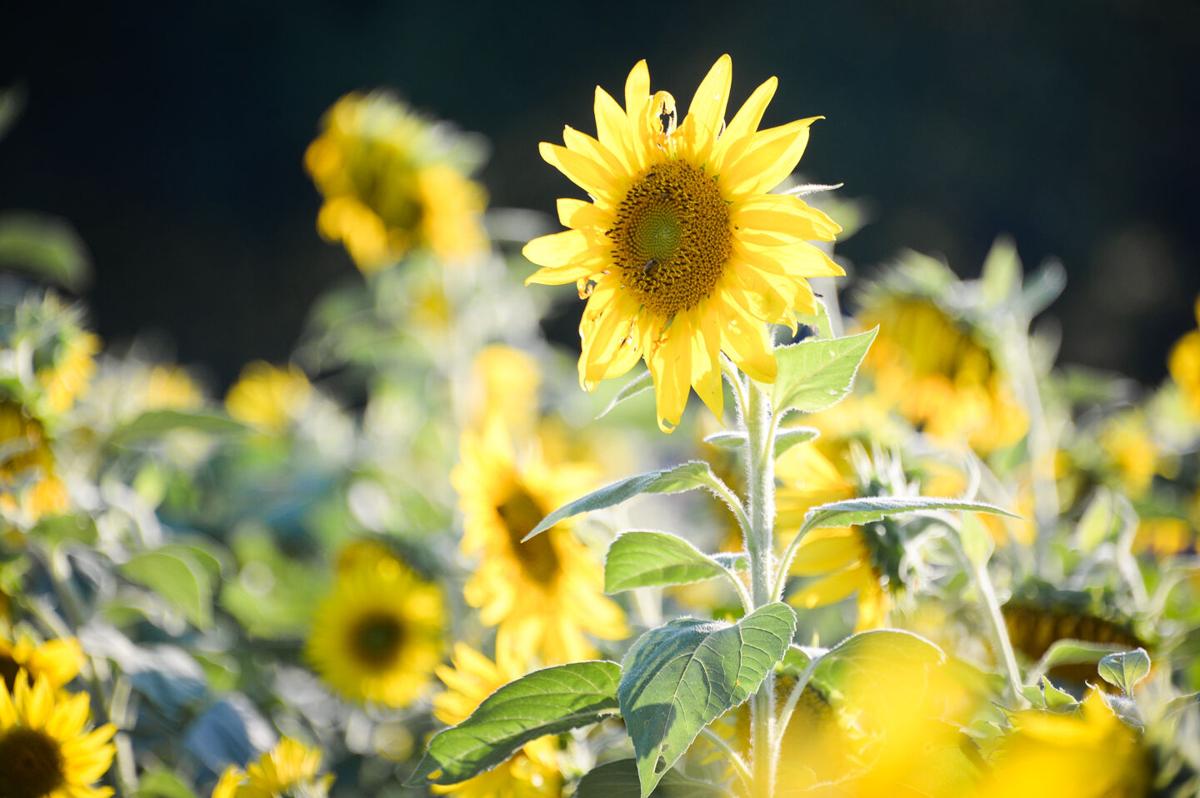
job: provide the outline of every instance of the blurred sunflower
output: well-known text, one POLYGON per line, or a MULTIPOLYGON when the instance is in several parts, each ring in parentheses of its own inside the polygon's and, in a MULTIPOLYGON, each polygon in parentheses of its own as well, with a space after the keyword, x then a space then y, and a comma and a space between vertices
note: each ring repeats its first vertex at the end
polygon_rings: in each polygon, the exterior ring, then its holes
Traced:
POLYGON ((475 357, 472 368, 476 389, 470 394, 473 401, 469 416, 472 425, 478 428, 484 427, 490 417, 499 417, 519 438, 530 434, 537 418, 538 394, 541 376, 537 362, 533 357, 517 348, 501 344, 494 344, 483 348, 475 357))
POLYGON ((312 387, 302 370, 292 364, 283 369, 261 361, 257 361, 247 365, 242 371, 237 382, 230 388, 225 401, 227 411, 231 417, 271 432, 280 433, 303 412, 311 396, 312 387))
POLYGON ((461 444, 461 461, 451 474, 465 518, 461 550, 480 562, 464 588, 467 603, 480 609, 483 623, 495 626, 522 651, 538 652, 547 665, 589 658, 596 652, 587 635, 606 640, 620 640, 628 634, 622 610, 602 593, 602 567, 586 546, 575 537, 571 521, 563 522, 527 542, 520 541, 551 511, 584 493, 594 482, 595 469, 588 465, 547 461, 535 448, 519 463, 508 430, 497 420, 481 431, 465 431, 461 444))
POLYGON ((395 262, 412 249, 427 248, 443 261, 463 260, 486 250, 487 242, 481 219, 486 203, 485 191, 457 166, 454 158, 465 148, 442 127, 419 116, 394 97, 381 91, 368 94, 351 93, 339 99, 323 118, 321 133, 305 153, 305 165, 325 200, 318 215, 318 230, 328 240, 342 242, 361 270, 369 274, 395 262))
POLYGON ((198 408, 204 401, 203 392, 185 369, 176 365, 154 365, 145 376, 143 390, 143 406, 148 409, 172 409, 185 410, 198 408))
MULTIPOLYGON (((86 388, 96 369, 95 356, 100 350, 100 339, 91 333, 73 329, 69 329, 50 355, 45 358, 48 362, 37 367, 36 378, 45 393, 47 409, 53 413, 61 413, 69 409, 86 388)), ((44 359, 35 355, 35 361, 44 359)))
POLYGON ((880 330, 864 362, 864 369, 873 376, 876 391, 910 421, 933 438, 954 445, 965 439, 981 455, 1017 443, 1025 433, 1028 422, 998 361, 993 355, 982 333, 965 318, 965 313, 952 310, 939 301, 954 279, 947 266, 915 254, 905 267, 889 274, 863 292, 858 319, 863 328, 878 326, 880 330))
POLYGON ((1059 714, 1035 710, 1025 710, 1012 716, 1012 730, 1001 741, 992 759, 993 766, 988 777, 977 793, 978 798, 1044 798, 1071 796, 1078 798, 1132 798, 1149 794, 1150 761, 1135 732, 1120 721, 1108 707, 1099 691, 1091 690, 1077 714, 1059 714))
POLYGON ((442 655, 445 618, 444 600, 437 586, 425 581, 392 555, 381 554, 377 557, 354 556, 340 569, 333 589, 317 609, 306 648, 307 657, 328 684, 348 699, 397 707, 406 706, 423 693, 442 655))
POLYGON ((32 681, 44 677, 56 691, 71 681, 80 673, 84 660, 84 654, 77 640, 73 638, 54 639, 40 644, 27 635, 21 635, 13 642, 0 634, 0 678, 10 691, 15 688, 18 674, 24 671, 32 681))
POLYGON ((31 523, 44 516, 64 512, 68 506, 68 497, 65 485, 57 474, 55 457, 41 421, 30 415, 22 404, 8 399, 0 398, 0 508, 6 512, 23 514, 31 523))
MULTIPOLYGON (((1169 370, 1172 378, 1182 391, 1188 406, 1194 415, 1200 416, 1200 328, 1187 333, 1175 344, 1170 353, 1168 362, 1169 370)), ((1195 302, 1195 313, 1198 325, 1200 325, 1200 296, 1195 302)))
POLYGON ((1147 493, 1156 474, 1170 477, 1175 469, 1174 464, 1165 454, 1162 448, 1155 440, 1144 412, 1139 409, 1124 411, 1105 420, 1099 434, 1099 443, 1108 460, 1116 481, 1130 498, 1139 499, 1147 493))
MULTIPOLYGON (((490 770, 458 784, 431 786, 433 793, 468 798, 550 798, 562 795, 563 781, 557 762, 554 737, 543 737, 526 744, 512 758, 490 770)), ((440 666, 436 673, 447 689, 434 697, 434 713, 438 720, 449 725, 456 725, 467 719, 482 701, 503 685, 523 675, 526 671, 511 645, 497 644, 497 658, 494 662, 465 644, 459 643, 454 648, 453 667, 440 666)))
POLYGON ((283 798, 293 795, 309 798, 321 798, 327 794, 334 778, 331 774, 318 777, 321 760, 321 752, 294 739, 285 737, 270 751, 265 754, 256 762, 249 765, 244 773, 232 766, 225 771, 212 794, 212 798, 283 798))
POLYGON ((19 673, 12 689, 0 684, 0 796, 7 798, 105 798, 112 795, 112 789, 92 786, 108 771, 116 750, 110 741, 116 730, 110 723, 86 732, 90 717, 89 696, 85 693, 58 693, 47 677, 41 676, 31 684, 27 673, 19 673))
POLYGON ((558 218, 569 230, 531 240, 522 253, 540 269, 525 282, 552 285, 575 283, 588 301, 580 327, 582 342, 579 372, 582 385, 590 391, 602 379, 619 377, 643 358, 656 386, 658 424, 666 432, 678 424, 691 388, 719 418, 723 411, 721 352, 753 379, 773 383, 777 369, 766 324, 795 324, 794 311, 813 312, 816 303, 806 277, 843 275, 843 270, 810 241, 833 241, 841 227, 796 196, 768 194, 789 176, 805 150, 814 117, 759 131, 758 126, 778 84, 774 76, 759 86, 727 125, 724 120, 730 92, 732 61, 727 55, 718 59, 695 93, 684 119, 677 127, 675 98, 662 90, 651 95, 647 62, 637 62, 626 80, 624 109, 601 87, 594 94, 598 139, 565 127, 564 147, 542 142, 540 155, 591 196, 591 201, 559 199, 558 218))

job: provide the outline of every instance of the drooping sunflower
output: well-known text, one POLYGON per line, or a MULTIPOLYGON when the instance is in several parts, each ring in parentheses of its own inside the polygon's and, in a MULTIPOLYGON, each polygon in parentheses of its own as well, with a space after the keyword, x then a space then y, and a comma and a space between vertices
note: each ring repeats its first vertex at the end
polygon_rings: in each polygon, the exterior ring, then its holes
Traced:
POLYGON ((0 679, 11 690, 15 688, 18 674, 24 670, 32 681, 44 677, 56 691, 73 680, 80 672, 84 658, 82 648, 75 638, 54 639, 40 644, 29 636, 24 634, 17 637, 15 642, 0 635, 0 679))
POLYGON ((317 609, 306 649, 307 657, 327 683, 348 699, 397 707, 407 706, 424 692, 442 654, 445 619, 444 599, 437 586, 425 581, 397 558, 381 554, 376 558, 353 557, 340 569, 333 589, 317 609))
POLYGON ((87 727, 90 719, 89 696, 85 693, 58 693, 46 676, 39 677, 31 684, 27 673, 19 673, 12 690, 0 684, 0 795, 4 798, 109 798, 113 790, 94 786, 109 768, 116 750, 110 741, 116 730, 110 723, 88 732, 87 727))
MULTIPOLYGON (((1168 363, 1170 373, 1173 380, 1179 387, 1191 412, 1200 418, 1200 328, 1187 333, 1175 344, 1170 353, 1168 363)), ((1200 325, 1200 296, 1195 302, 1195 313, 1198 325, 1200 325)))
MULTIPOLYGON (((523 675, 526 670, 512 645, 498 643, 495 663, 465 644, 459 643, 454 648, 453 667, 439 666, 437 673, 447 690, 434 697, 434 715, 443 723, 453 726, 467 719, 482 701, 503 685, 523 675)), ((433 785, 431 789, 437 794, 458 796, 462 798, 551 798, 562 794, 563 781, 556 759, 556 748, 553 737, 545 737, 530 742, 503 764, 463 782, 452 785, 433 785)))
POLYGON ((56 470, 56 459, 42 422, 30 414, 24 404, 8 399, 0 398, 0 508, 8 512, 21 514, 31 523, 44 516, 64 512, 68 506, 67 489, 56 470))
POLYGON ((322 134, 307 148, 305 165, 325 199, 318 216, 318 231, 328 240, 342 242, 363 273, 372 273, 397 261, 413 248, 427 248, 444 261, 466 259, 487 249, 481 218, 487 201, 483 189, 471 179, 455 158, 467 148, 443 126, 422 118, 389 93, 375 92, 368 94, 351 93, 341 98, 324 116, 322 134))
POLYGON ((231 417, 271 432, 281 432, 304 410, 311 396, 312 387, 304 373, 294 365, 283 368, 259 361, 247 365, 242 371, 237 382, 229 390, 225 402, 228 413, 231 417))
POLYGON ((534 447, 519 461, 508 431, 497 419, 483 430, 463 433, 460 462, 451 475, 464 516, 463 554, 479 561, 463 592, 469 605, 480 609, 483 623, 499 626, 500 632, 522 650, 539 653, 544 663, 551 664, 585 659, 596 654, 588 635, 607 640, 621 639, 628 634, 622 610, 603 594, 602 568, 593 553, 575 536, 571 521, 565 521, 525 543, 520 541, 551 511, 582 494, 595 483, 595 469, 584 464, 547 462, 534 447))
POLYGON ((774 76, 759 86, 727 125, 725 119, 731 83, 731 58, 721 56, 698 87, 683 120, 676 126, 676 100, 664 90, 652 94, 646 61, 637 62, 626 80, 624 109, 599 86, 595 94, 596 138, 568 127, 564 131, 564 147, 542 142, 540 155, 591 196, 591 202, 560 198, 557 215, 569 230, 531 240, 522 251, 540 269, 525 282, 552 285, 576 283, 587 302, 580 328, 582 343, 579 372, 582 385, 590 391, 600 380, 621 376, 643 358, 654 380, 659 426, 667 432, 679 422, 691 388, 719 418, 724 408, 719 354, 726 353, 751 379, 773 383, 776 371, 767 324, 794 324, 794 311, 814 311, 815 299, 805 277, 843 275, 843 270, 810 241, 833 241, 841 227, 796 196, 769 194, 791 174, 805 149, 814 117, 759 131, 758 126, 778 84, 774 76))
POLYGON ((222 775, 212 794, 212 798, 284 798, 291 795, 302 795, 306 798, 317 798, 326 795, 334 779, 332 774, 320 775, 321 751, 307 746, 292 738, 285 737, 270 751, 248 766, 245 772, 231 766, 222 775))
POLYGON ((63 341, 57 346, 52 361, 37 369, 36 377, 45 393, 47 409, 53 413, 60 413, 69 409, 86 388, 96 369, 95 356, 100 350, 100 339, 92 333, 78 330, 69 330, 63 341))

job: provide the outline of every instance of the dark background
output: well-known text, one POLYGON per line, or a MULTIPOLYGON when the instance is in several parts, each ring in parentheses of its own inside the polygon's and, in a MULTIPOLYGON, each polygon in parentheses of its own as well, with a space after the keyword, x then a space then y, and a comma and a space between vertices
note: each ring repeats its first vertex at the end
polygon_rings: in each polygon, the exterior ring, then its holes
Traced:
POLYGON ((1063 323, 1065 360, 1126 371, 1148 382, 1162 378, 1169 343, 1194 324, 1191 302, 1200 289, 1200 4, 1193 2, 1054 2, 696 3, 485 4, 293 1, 289 3, 123 4, 30 4, 10 9, 0 30, 0 85, 21 82, 27 91, 26 112, 0 146, 0 208, 28 208, 64 216, 75 224, 92 251, 97 279, 86 295, 101 335, 118 340, 150 328, 168 334, 184 362, 205 365, 223 383, 249 358, 285 358, 317 293, 356 272, 341 249, 321 243, 313 226, 319 200, 301 167, 302 154, 323 111, 346 90, 389 85, 419 106, 490 138, 494 153, 483 176, 495 204, 551 210, 553 197, 569 190, 566 181, 537 158, 538 139, 557 140, 564 122, 591 131, 592 85, 600 83, 619 96, 626 72, 639 57, 649 58, 654 87, 670 89, 683 104, 721 51, 733 55, 735 103, 771 73, 782 79, 767 124, 823 113, 802 167, 814 182, 844 182, 846 196, 869 199, 875 221, 839 250, 866 272, 904 247, 944 254, 961 274, 974 275, 994 236, 1012 233, 1027 264, 1059 256, 1071 275, 1067 292, 1051 311, 1063 323))

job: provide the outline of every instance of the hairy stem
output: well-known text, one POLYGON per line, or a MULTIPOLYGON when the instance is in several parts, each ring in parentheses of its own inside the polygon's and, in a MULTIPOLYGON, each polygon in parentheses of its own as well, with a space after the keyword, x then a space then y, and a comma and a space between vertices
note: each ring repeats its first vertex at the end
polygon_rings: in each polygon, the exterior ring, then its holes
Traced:
MULTIPOLYGON (((748 505, 749 527, 745 536, 745 546, 750 562, 753 605, 757 608, 773 602, 772 581, 774 566, 773 528, 775 516, 774 475, 774 427, 769 394, 748 378, 748 405, 744 420, 747 434, 746 455, 748 474, 748 505)), ((775 675, 771 670, 751 701, 752 729, 751 750, 755 798, 769 798, 773 795, 776 763, 775 726, 775 675)))
POLYGON ((967 556, 957 533, 951 535, 952 544, 963 566, 970 573, 978 593, 991 629, 999 657, 1002 661, 1014 702, 1019 706, 1027 705, 1022 690, 1023 681, 1015 654, 993 585, 988 572, 986 562, 977 563, 967 556))

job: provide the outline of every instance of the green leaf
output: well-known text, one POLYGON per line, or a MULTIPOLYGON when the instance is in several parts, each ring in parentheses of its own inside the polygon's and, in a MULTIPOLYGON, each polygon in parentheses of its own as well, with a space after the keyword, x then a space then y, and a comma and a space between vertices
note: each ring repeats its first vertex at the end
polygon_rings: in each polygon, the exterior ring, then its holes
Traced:
POLYGON ((832 648, 822 657, 813 674, 813 681, 831 689, 840 690, 856 679, 877 678, 884 674, 902 672, 914 666, 931 666, 943 664, 946 660, 945 655, 939 647, 925 638, 907 631, 894 629, 880 629, 863 632, 853 635, 832 648))
POLYGON ((114 431, 109 438, 110 443, 117 445, 126 445, 140 441, 156 439, 167 433, 178 430, 189 430, 214 435, 220 435, 244 433, 248 428, 243 424, 221 413, 206 410, 186 411, 165 409, 147 411, 114 431))
POLYGON ((860 525, 877 521, 889 516, 906 513, 928 513, 942 511, 963 511, 980 512, 1017 518, 1013 513, 986 503, 962 500, 919 497, 879 497, 851 499, 817 506, 809 510, 805 517, 803 531, 819 528, 860 525))
POLYGON ((707 462, 690 461, 670 468, 629 477, 610 484, 558 508, 541 521, 521 542, 527 541, 563 520, 578 514, 614 506, 640 494, 669 494, 683 492, 712 485, 716 478, 707 462))
POLYGON ((592 724, 614 715, 618 705, 616 693, 622 670, 617 663, 606 661, 588 661, 551 667, 533 672, 500 688, 481 703, 467 719, 457 726, 441 731, 432 738, 425 753, 408 783, 415 787, 429 780, 439 784, 454 784, 472 777, 505 761, 527 743, 540 737, 592 724))
POLYGON ((1122 527, 1121 521, 1113 494, 1107 490, 1099 487, 1089 502, 1075 528, 1077 544, 1082 552, 1089 553, 1102 543, 1116 540, 1122 527))
POLYGON ((24 212, 10 212, 0 215, 0 269, 20 270, 38 279, 51 281, 73 291, 79 291, 86 286, 91 277, 90 262, 85 246, 74 229, 65 221, 49 216, 24 212))
POLYGON ((598 420, 608 415, 621 403, 653 388, 652 376, 650 372, 646 370, 622 386, 604 409, 595 419, 598 420))
POLYGON ((196 793, 177 776, 166 770, 156 769, 143 774, 140 778, 135 798, 196 798, 196 793))
POLYGON ((1103 657, 1099 662, 1098 668, 1099 674, 1105 681, 1119 688, 1127 695, 1131 695, 1134 687, 1148 675, 1151 665, 1150 657, 1144 649, 1139 648, 1135 650, 1109 654, 1103 657))
POLYGON ((1120 650, 1120 646, 1072 639, 1062 639, 1054 642, 1045 652, 1029 676, 1031 682, 1056 667, 1064 665, 1088 665, 1097 663, 1106 656, 1120 650))
POLYGON ((791 427, 780 429, 777 434, 775 441, 775 458, 779 457, 795 445, 813 440, 819 437, 819 430, 809 427, 791 427))
POLYGON ((634 530, 621 533, 610 546, 605 561, 605 592, 611 594, 642 587, 686 584, 724 576, 726 572, 718 562, 704 554, 689 542, 675 535, 663 532, 634 530))
POLYGON ((704 438, 704 442, 718 448, 735 450, 743 448, 748 440, 745 431, 735 430, 728 431, 720 431, 709 435, 704 438))
MULTIPOLYGON (((638 798, 641 794, 636 759, 623 759, 598 766, 582 777, 576 787, 575 798, 638 798)), ((671 771, 667 773, 657 787, 651 794, 652 798, 727 798, 728 790, 718 785, 698 782, 671 771)))
POLYGON ((15 122, 24 104, 24 91, 19 87, 10 87, 0 91, 0 139, 2 139, 15 122))
POLYGON ((192 624, 201 629, 210 628, 212 620, 213 581, 204 565, 188 554, 185 547, 170 547, 136 554, 118 568, 123 576, 153 591, 181 612, 192 624))
POLYGON ((994 541, 987 527, 974 515, 967 515, 962 518, 959 534, 964 554, 972 564, 982 567, 986 565, 994 550, 994 541))
POLYGON ((787 604, 773 603, 760 608, 734 624, 683 618, 644 633, 625 656, 618 695, 622 713, 636 753, 642 796, 648 796, 670 768, 685 753, 702 729, 729 709, 742 703, 756 690, 771 669, 783 658, 795 631, 796 615, 787 604))
POLYGON ((1041 684, 1043 692, 1043 700, 1047 709, 1053 710, 1073 707, 1078 703, 1072 695, 1058 688, 1043 675, 1041 678, 1041 684))
POLYGON ((826 409, 840 401, 850 390, 859 367, 878 331, 876 328, 857 335, 832 339, 814 339, 775 349, 778 371, 773 390, 773 403, 777 413, 792 411, 811 413, 826 409))
POLYGON ((829 650, 819 647, 803 646, 793 643, 789 647, 778 667, 779 672, 793 676, 801 676, 814 661, 821 659, 829 650))

